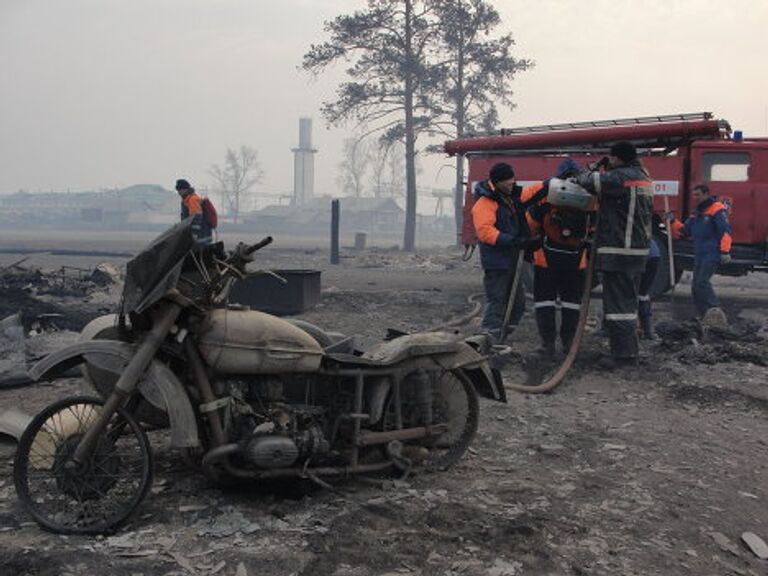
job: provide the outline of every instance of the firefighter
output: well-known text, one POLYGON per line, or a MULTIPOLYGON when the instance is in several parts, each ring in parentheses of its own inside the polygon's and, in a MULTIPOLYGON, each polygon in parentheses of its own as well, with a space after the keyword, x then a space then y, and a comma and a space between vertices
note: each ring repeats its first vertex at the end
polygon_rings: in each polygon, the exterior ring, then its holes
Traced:
POLYGON ((525 295, 522 283, 518 283, 518 289, 514 295, 509 294, 512 278, 516 270, 519 250, 525 247, 528 235, 523 206, 520 201, 521 187, 517 185, 513 168, 508 163, 498 163, 491 168, 488 179, 477 183, 474 188, 475 202, 472 208, 472 219, 479 242, 481 264, 484 271, 483 281, 486 300, 486 305, 480 329, 489 334, 494 343, 500 342, 503 323, 508 298, 515 298, 510 321, 515 327, 524 315, 525 295))
POLYGON ((203 211, 202 200, 197 194, 194 189, 186 179, 177 179, 175 188, 181 199, 181 220, 191 217, 192 221, 191 227, 192 233, 198 244, 209 244, 212 239, 212 232, 204 217, 203 211))
MULTIPOLYGON (((584 241, 588 231, 588 215, 585 211, 554 206, 545 200, 549 190, 549 179, 526 188, 523 192, 522 199, 525 203, 533 201, 533 205, 528 208, 526 216, 532 236, 542 234, 542 246, 533 252, 534 274, 534 307, 537 325, 541 341, 541 353, 550 357, 556 352, 556 311, 559 302, 561 311, 560 338, 564 352, 570 348, 578 322, 587 261, 584 241)), ((562 179, 577 176, 581 169, 574 160, 567 158, 558 165, 556 177, 562 179)))
POLYGON ((639 283, 638 310, 640 328, 642 339, 655 340, 657 336, 654 329, 652 319, 652 309, 650 292, 661 258, 661 252, 654 238, 652 236, 650 240, 649 252, 645 267, 639 283))
POLYGON ((710 308, 719 308, 719 303, 711 283, 711 279, 720 264, 728 264, 731 259, 730 253, 732 244, 731 229, 727 215, 728 210, 725 204, 710 194, 709 186, 700 183, 692 189, 692 198, 697 204, 694 211, 684 224, 677 220, 673 221, 672 230, 676 237, 692 238, 694 245, 694 266, 692 284, 692 296, 698 313, 702 318, 710 308))
POLYGON ((577 182, 589 192, 596 195, 599 199, 598 222, 595 241, 596 249, 596 268, 602 275, 604 320, 609 334, 611 355, 600 360, 600 366, 607 369, 637 363, 639 352, 638 334, 636 329, 638 314, 638 280, 644 269, 649 249, 653 206, 653 192, 649 174, 638 158, 635 146, 629 141, 619 141, 610 148, 609 156, 601 161, 604 171, 585 172, 578 175, 577 182))

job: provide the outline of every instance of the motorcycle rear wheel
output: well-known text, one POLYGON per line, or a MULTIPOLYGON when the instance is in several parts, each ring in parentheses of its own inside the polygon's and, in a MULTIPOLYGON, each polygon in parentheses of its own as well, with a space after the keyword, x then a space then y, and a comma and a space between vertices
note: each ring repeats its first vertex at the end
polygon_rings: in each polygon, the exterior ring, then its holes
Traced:
MULTIPOLYGON (((431 395, 432 425, 447 424, 447 430, 439 436, 425 439, 403 442, 402 456, 411 462, 411 470, 416 472, 446 470, 457 462, 469 447, 477 431, 479 416, 479 404, 477 394, 471 383, 459 378, 449 371, 432 371, 427 373, 431 395)), ((402 385, 401 390, 403 428, 424 426, 424 417, 415 400, 416 393, 413 387, 402 385)), ((390 394, 387 402, 383 419, 383 430, 393 430, 397 428, 395 424, 394 395, 390 394)))
POLYGON ((21 437, 15 458, 14 481, 19 499, 38 524, 45 529, 62 534, 94 534, 111 533, 129 518, 149 491, 153 475, 152 456, 149 442, 145 433, 129 413, 121 409, 112 416, 104 433, 98 441, 90 459, 76 470, 70 470, 65 464, 70 461, 76 447, 103 404, 102 400, 91 397, 72 397, 57 402, 47 407, 34 418, 21 437))

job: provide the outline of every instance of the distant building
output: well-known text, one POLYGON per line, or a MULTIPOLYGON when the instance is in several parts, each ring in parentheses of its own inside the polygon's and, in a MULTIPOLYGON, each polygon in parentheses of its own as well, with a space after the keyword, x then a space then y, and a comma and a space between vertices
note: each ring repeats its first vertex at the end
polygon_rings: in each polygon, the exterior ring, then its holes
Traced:
POLYGON ((103 191, 31 193, 22 192, 0 197, 0 220, 11 225, 22 223, 61 226, 108 226, 112 227, 168 225, 179 219, 179 200, 177 194, 167 190, 158 185, 135 185, 123 189, 103 191))
MULTIPOLYGON (((331 198, 326 196, 308 201, 301 205, 291 206, 272 205, 251 213, 246 217, 245 222, 261 229, 285 232, 309 232, 326 234, 330 231, 331 209, 331 198)), ((372 234, 400 233, 404 224, 404 212, 392 198, 364 198, 344 197, 340 199, 341 211, 341 231, 360 231, 372 234)))

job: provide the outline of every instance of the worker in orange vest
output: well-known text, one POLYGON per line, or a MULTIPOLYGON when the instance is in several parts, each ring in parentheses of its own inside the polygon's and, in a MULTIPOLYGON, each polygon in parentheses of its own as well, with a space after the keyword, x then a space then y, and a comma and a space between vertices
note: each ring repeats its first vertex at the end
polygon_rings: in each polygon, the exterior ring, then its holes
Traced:
POLYGON ((711 195, 707 184, 699 184, 692 189, 692 198, 698 204, 690 217, 683 223, 678 220, 673 221, 672 230, 677 238, 692 238, 694 245, 694 266, 692 284, 692 296, 698 313, 702 318, 710 308, 719 308, 719 302, 710 281, 720 265, 728 264, 731 260, 730 252, 732 244, 731 229, 728 219, 728 207, 716 197, 711 195))
POLYGON ((500 343, 507 299, 513 299, 513 306, 510 320, 513 327, 517 325, 524 314, 525 296, 521 282, 515 294, 508 294, 516 268, 517 256, 520 250, 525 248, 529 236, 523 206, 520 202, 521 187, 517 184, 512 166, 506 163, 498 163, 491 168, 488 179, 477 183, 474 190, 476 200, 472 208, 472 217, 479 243, 480 257, 484 273, 483 281, 486 298, 486 305, 480 329, 489 335, 494 343, 500 343))
POLYGON ((203 205, 203 201, 197 194, 194 189, 186 179, 177 179, 175 188, 181 199, 181 221, 192 217, 191 230, 198 244, 209 244, 212 239, 212 231, 204 216, 203 205))

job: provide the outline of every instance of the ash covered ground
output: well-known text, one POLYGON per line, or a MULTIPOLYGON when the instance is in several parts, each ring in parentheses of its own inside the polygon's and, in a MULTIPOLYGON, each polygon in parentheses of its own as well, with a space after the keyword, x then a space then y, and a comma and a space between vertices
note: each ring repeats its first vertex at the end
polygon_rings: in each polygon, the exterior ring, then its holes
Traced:
MULTIPOLYGON (((718 278, 716 286, 732 325, 729 330, 703 333, 694 322, 686 278, 673 296, 655 303, 655 318, 665 339, 644 343, 640 366, 602 373, 593 364, 607 344, 595 329, 600 302, 594 300, 587 334, 575 366, 561 386, 548 395, 524 395, 510 391, 508 405, 481 401, 480 430, 469 453, 447 472, 370 483, 352 479, 334 484, 334 491, 303 485, 212 487, 201 475, 192 474, 161 433, 152 433, 156 472, 153 490, 136 515, 117 535, 109 537, 63 537, 41 531, 18 503, 12 481, 13 442, 0 442, 0 573, 19 575, 109 574, 124 575, 470 575, 759 575, 768 573, 768 565, 739 541, 743 532, 752 532, 768 541, 768 290, 764 277, 718 278)), ((330 266, 326 248, 283 246, 279 240, 259 254, 255 267, 322 269, 322 299, 318 306, 298 317, 327 328, 358 336, 363 346, 383 337, 388 327, 410 332, 440 325, 473 309, 469 297, 482 291, 478 261, 462 262, 458 251, 434 248, 411 255, 389 250, 343 251, 341 265, 330 266)), ((3 313, 24 312, 26 330, 40 329, 56 344, 92 318, 114 308, 120 285, 88 285, 89 279, 73 279, 74 290, 42 290, 33 283, 0 286, 3 313), (44 314, 47 328, 33 323, 44 314)), ((503 371, 505 382, 535 384, 556 368, 561 358, 545 359, 534 354, 538 343, 531 305, 512 340, 513 352, 503 371)), ((0 409, 13 406, 32 414, 53 401, 80 392, 91 393, 79 379, 0 389, 0 409)), ((54 278, 63 264, 89 270, 105 259, 94 256, 53 257, 38 252, 21 266, 54 278)), ((83 249, 104 249, 102 241, 70 239, 83 249)), ((0 253, 0 269, 20 259, 24 254, 0 253)), ((121 246, 127 251, 139 249, 143 242, 132 238, 121 246)), ((469 334, 476 328, 476 319, 458 329, 469 334)), ((111 258, 111 264, 123 269, 126 258, 111 258)))

